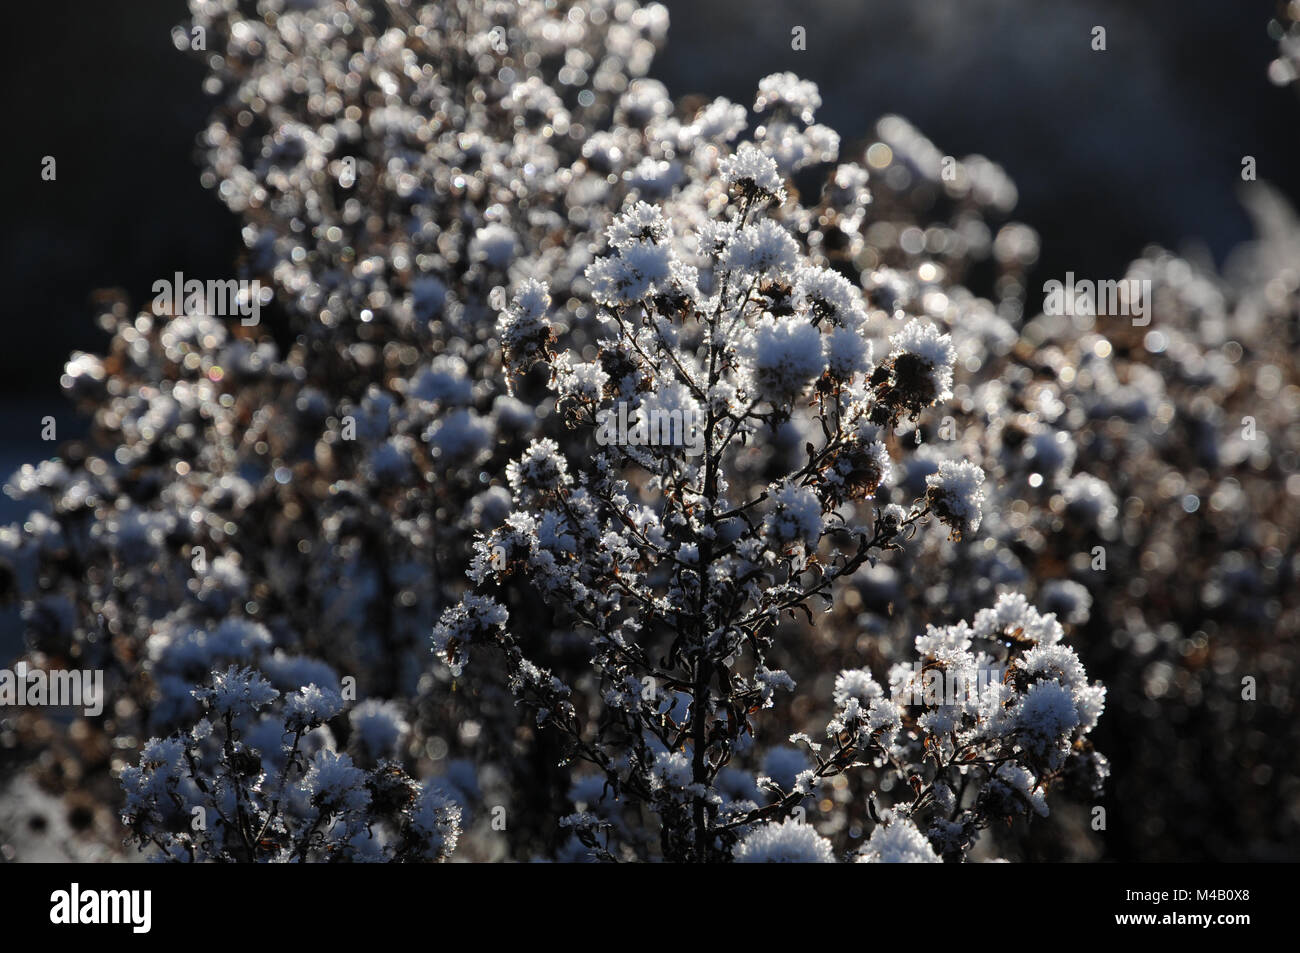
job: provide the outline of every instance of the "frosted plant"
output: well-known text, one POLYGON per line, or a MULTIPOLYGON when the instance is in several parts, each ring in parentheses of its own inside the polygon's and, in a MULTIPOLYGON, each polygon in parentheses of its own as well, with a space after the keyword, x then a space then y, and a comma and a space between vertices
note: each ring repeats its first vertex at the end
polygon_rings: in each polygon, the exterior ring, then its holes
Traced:
POLYGON ((441 608, 456 597, 470 535, 502 505, 478 474, 498 471, 540 428, 536 409, 508 395, 493 337, 492 291, 536 271, 559 290, 584 273, 590 236, 614 214, 650 141, 640 125, 669 121, 662 86, 642 78, 667 26, 663 7, 601 0, 556 7, 543 3, 390 3, 193 0, 193 25, 206 31, 207 89, 219 102, 202 140, 205 182, 241 219, 248 252, 238 273, 275 291, 262 327, 240 327, 206 314, 134 311, 126 301, 103 298, 101 324, 113 336, 106 355, 74 354, 62 381, 67 392, 94 419, 91 437, 56 461, 15 474, 9 493, 32 502, 33 516, 6 541, 6 591, 23 599, 32 650, 106 669, 118 705, 91 729, 130 742, 185 720, 193 706, 189 685, 255 651, 316 659, 354 676, 365 698, 424 698, 410 727, 413 748, 448 738, 455 756, 514 731, 508 720, 489 717, 500 692, 481 685, 482 734, 458 732, 465 715, 424 671, 423 639, 441 608), (256 631, 252 644, 226 635, 256 631))
MULTIPOLYGON (((105 667, 115 705, 75 732, 19 731, 64 755, 33 762, 47 784, 109 785, 107 762, 84 752, 131 749, 156 735, 123 778, 131 830, 165 857, 303 859, 438 859, 486 797, 510 807, 510 837, 461 835, 461 854, 548 858, 929 861, 1017 849, 1020 815, 1042 819, 1060 792, 1094 802, 1108 763, 1090 745, 1102 698, 1067 639, 1127 709, 1182 706, 1139 736, 1109 739, 1127 756, 1117 793, 1162 815, 1237 817, 1228 801, 1285 758, 1286 712, 1294 667, 1256 634, 1296 629, 1296 531, 1296 217, 1262 182, 1246 194, 1259 234, 1218 272, 1151 248, 1128 274, 1152 282, 1151 326, 1035 313, 1029 280, 1039 236, 1014 221, 1015 185, 980 155, 954 161, 899 116, 882 118, 864 154, 840 161, 837 135, 817 123, 818 89, 788 73, 763 78, 751 110, 722 98, 688 107, 644 75, 667 26, 663 8, 625 2, 391 3, 200 0, 191 9, 208 34, 216 112, 202 139, 205 180, 242 220, 248 253, 239 273, 275 289, 266 329, 102 300, 108 352, 72 355, 62 384, 94 418, 91 439, 13 476, 8 491, 34 508, 21 525, 0 530, 0 583, 22 601, 31 657, 105 667), (1274 671, 1274 707, 1206 706, 1227 676, 1274 671), (1251 770, 1202 758, 1205 735, 1238 737, 1251 770), (341 671, 356 676, 364 702, 330 715, 341 671), (976 695, 927 701, 927 688, 973 681, 976 695), (211 807, 202 837, 183 807, 211 807), (430 670, 424 644, 433 625, 439 663, 430 670)), ((1284 841, 1286 804, 1277 796, 1256 830, 1222 824, 1223 853, 1284 841)), ((1273 78, 1294 78, 1286 38, 1273 78)), ((1143 828, 1149 851, 1176 849, 1143 828)))
MULTIPOLYGON (((875 828, 856 859, 862 862, 932 862, 963 857, 986 827, 1019 816, 1049 813, 1046 794, 1052 786, 1085 778, 1095 793, 1110 772, 1107 760, 1092 750, 1087 738, 1103 709, 1105 690, 1088 682, 1076 653, 1062 643, 1063 630, 1053 615, 1041 615, 1022 597, 1004 596, 968 623, 930 628, 914 640, 918 659, 913 667, 900 663, 891 668, 888 692, 866 669, 844 670, 835 681, 835 713, 825 730, 829 741, 821 744, 804 735, 794 736, 811 752, 811 766, 774 806, 778 812, 797 809, 813 790, 842 774, 869 767, 894 777, 881 791, 909 792, 889 809, 879 809, 880 790, 866 794, 875 828)), ((768 820, 745 835, 736 854, 769 853, 768 846, 797 838, 785 829, 794 822, 768 820)), ((799 836, 810 840, 819 838, 809 824, 799 836)))
MULTIPOLYGON (((1179 711, 1216 736, 1249 737, 1238 708, 1205 710, 1217 678, 1263 664, 1255 632, 1294 629, 1298 603, 1287 587, 1288 563, 1263 540, 1289 538, 1297 530, 1291 464, 1300 434, 1293 425, 1296 217, 1273 188, 1259 181, 1241 193, 1259 236, 1230 255, 1221 273, 1153 246, 1122 277, 1150 283, 1149 323, 1141 327, 1123 315, 1066 317, 1025 311, 1023 269, 1037 255, 1033 234, 1011 224, 994 233, 954 223, 946 208, 911 201, 936 189, 962 203, 975 199, 964 165, 950 182, 929 175, 938 152, 899 120, 882 121, 876 135, 891 145, 891 162, 873 178, 871 214, 882 213, 892 235, 944 233, 934 246, 867 244, 890 265, 863 279, 870 295, 891 294, 907 313, 922 311, 956 347, 951 402, 919 427, 920 447, 895 478, 907 495, 925 493, 947 457, 970 461, 985 472, 978 546, 946 546, 928 534, 892 556, 892 571, 861 572, 853 584, 861 609, 841 608, 834 626, 858 626, 898 652, 916 630, 980 612, 1002 593, 1021 590, 1045 611, 1054 612, 1114 696, 1179 711), (1003 270, 987 300, 969 295, 953 282, 969 265, 952 251, 982 233, 995 263, 1003 270), (905 172, 915 188, 894 188, 905 172)), ((1164 723, 1106 742, 1125 766, 1113 778, 1116 796, 1152 790, 1166 811, 1235 810, 1225 792, 1236 784, 1226 766, 1209 786, 1192 736, 1164 723)), ((1210 850, 1191 836, 1176 844, 1144 831, 1141 856, 1175 857, 1210 850)), ((1245 820, 1212 848, 1215 856, 1243 856, 1238 844, 1286 836, 1255 834, 1245 820)), ((1084 758, 1062 775, 1063 785, 1089 798, 1093 766, 1084 758)), ((823 668, 857 665, 827 639, 820 656, 823 668)), ((852 800, 866 790, 851 778, 843 809, 865 826, 852 800)), ((1259 747, 1250 756, 1262 762, 1275 758, 1259 747)))
MULTIPOLYGON (((445 613, 432 638, 439 661, 459 674, 481 646, 498 649, 517 695, 536 711, 537 723, 563 734, 569 755, 598 769, 607 789, 567 822, 599 854, 704 860, 729 857, 741 832, 796 808, 855 751, 921 760, 932 744, 946 771, 957 754, 988 745, 1006 760, 1021 756, 1037 768, 1036 787, 1061 768, 1072 739, 1096 721, 1095 690, 1070 682, 1085 712, 1068 723, 1050 687, 1029 689, 1019 729, 1004 728, 1014 689, 999 684, 985 708, 932 725, 881 696, 870 710, 852 696, 837 715, 839 752, 780 782, 766 776, 758 783, 777 798, 764 805, 728 798, 717 782, 731 763, 746 760, 761 713, 797 687, 787 672, 768 664, 781 647, 782 617, 814 621, 814 610, 830 606, 836 583, 903 544, 933 515, 949 525, 953 538, 974 533, 980 525, 983 474, 974 464, 944 462, 924 497, 906 506, 873 502, 895 469, 894 429, 910 425, 950 390, 955 350, 948 336, 915 319, 892 330, 881 365, 873 365, 867 303, 853 285, 812 258, 797 228, 798 212, 775 205, 786 191, 776 162, 744 142, 721 163, 713 216, 670 215, 646 202, 631 204, 607 230, 608 252, 586 272, 606 328, 591 362, 561 352, 551 359, 553 387, 570 427, 595 429, 615 411, 624 421, 656 420, 663 440, 601 440, 589 463, 574 465, 553 440, 536 440, 506 471, 515 509, 479 543, 470 575, 479 590, 445 613), (523 631, 513 626, 509 607, 532 589, 558 610, 557 624, 577 628, 587 641, 591 670, 555 671, 534 661, 523 631), (648 810, 655 822, 616 844, 623 809, 648 810), (804 438, 802 452, 760 454, 791 427, 804 438)), ((746 841, 757 854, 816 851, 803 832, 782 832, 746 841)), ((535 340, 550 340, 526 300, 541 301, 536 288, 526 285, 502 324, 513 328, 526 310, 535 340)), ((961 854, 986 816, 954 795, 949 811, 972 810, 964 838, 944 830, 946 853, 961 854)), ((972 670, 985 660, 953 649, 946 658, 972 670)), ((782 81, 775 86, 807 100, 808 89, 782 81)))
MULTIPOLYGON (((460 831, 461 809, 432 785, 416 782, 395 762, 385 759, 365 771, 347 754, 338 752, 326 723, 340 714, 345 704, 336 689, 312 684, 284 696, 254 669, 231 667, 192 691, 203 712, 190 726, 165 738, 151 738, 142 748, 139 764, 121 771, 126 797, 122 820, 141 849, 156 848, 154 859, 193 862, 442 861, 455 850, 460 831)), ((366 751, 391 749, 394 718, 372 706, 353 709, 352 723, 366 751)))

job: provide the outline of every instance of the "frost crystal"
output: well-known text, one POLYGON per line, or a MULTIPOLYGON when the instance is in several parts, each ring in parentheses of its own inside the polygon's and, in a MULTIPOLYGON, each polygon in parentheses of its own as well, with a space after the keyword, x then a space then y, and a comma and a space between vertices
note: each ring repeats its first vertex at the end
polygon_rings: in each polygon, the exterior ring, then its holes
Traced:
POLYGON ((787 484, 777 489, 772 495, 773 508, 767 517, 765 529, 768 536, 777 546, 799 542, 810 548, 816 546, 823 527, 821 503, 810 488, 787 484))
POLYGON ((757 393, 787 399, 798 395, 824 372, 825 362, 820 335, 816 328, 796 318, 783 319, 766 316, 758 322, 753 331, 749 347, 757 393))
POLYGON ((954 536, 958 538, 972 534, 979 528, 984 494, 981 488, 985 478, 984 470, 968 461, 942 461, 937 474, 926 477, 927 499, 941 520, 950 527, 954 536))
POLYGON ((940 859, 929 842, 910 819, 897 817, 876 827, 857 858, 858 863, 939 863, 940 859))
POLYGON ((742 838, 734 853, 734 860, 738 863, 834 863, 834 855, 830 842, 815 831, 811 825, 788 818, 778 823, 766 823, 752 830, 742 838))
POLYGON ((779 202, 786 198, 781 176, 776 163, 751 143, 742 143, 737 152, 723 160, 718 167, 724 181, 729 185, 739 188, 742 193, 772 198, 779 202))

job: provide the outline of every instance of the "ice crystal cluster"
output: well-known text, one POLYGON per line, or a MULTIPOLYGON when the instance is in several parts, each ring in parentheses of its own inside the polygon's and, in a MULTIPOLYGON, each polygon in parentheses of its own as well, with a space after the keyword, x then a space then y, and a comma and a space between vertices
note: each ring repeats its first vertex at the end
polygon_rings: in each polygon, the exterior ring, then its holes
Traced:
MULTIPOLYGON (((107 354, 73 354, 61 383, 93 419, 91 436, 9 481, 32 515, 0 533, 0 582, 23 607, 31 665, 104 668, 111 705, 67 733, 24 715, 14 743, 48 750, 32 769, 48 788, 92 787, 121 808, 116 836, 167 860, 641 860, 769 862, 928 862, 1025 856, 1028 825, 1059 834, 1100 797, 1110 766, 1090 741, 1108 700, 1130 711, 1209 695, 1242 657, 1271 664, 1248 633, 1300 619, 1293 581, 1300 395, 1292 358, 1300 227, 1262 183, 1249 200, 1261 234, 1218 274, 1153 247, 1129 271, 1152 285, 1151 322, 1035 314, 1028 284, 1040 237, 1012 220, 1015 185, 984 156, 953 162, 902 117, 881 118, 864 148, 850 152, 817 118, 817 86, 786 72, 760 78, 752 101, 676 100, 646 73, 668 26, 664 8, 621 0, 395 3, 190 0, 195 25, 205 27, 215 112, 201 139, 205 179, 243 223, 242 274, 273 289, 264 327, 102 300, 107 354), (640 422, 664 440, 629 438, 640 422)), ((1148 737, 1115 740, 1162 775, 1152 812, 1197 806, 1207 769, 1237 778, 1236 764, 1163 757, 1204 740, 1158 718, 1148 737)), ((1238 708, 1205 708, 1209 735, 1242 728, 1238 708)))

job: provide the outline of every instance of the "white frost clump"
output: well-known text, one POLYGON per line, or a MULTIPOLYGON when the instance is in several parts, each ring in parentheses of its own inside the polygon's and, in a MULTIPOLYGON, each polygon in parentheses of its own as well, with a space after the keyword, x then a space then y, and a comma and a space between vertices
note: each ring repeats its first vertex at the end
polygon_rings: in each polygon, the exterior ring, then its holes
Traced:
POLYGON ((163 670, 177 671, 202 667, 213 668, 219 659, 249 659, 256 651, 269 649, 273 641, 269 631, 259 623, 238 617, 225 619, 213 630, 199 629, 183 624, 164 621, 148 639, 146 646, 149 657, 163 670))
POLYGON ((851 380, 858 374, 869 375, 872 368, 873 350, 871 342, 863 337, 857 330, 851 327, 839 327, 826 334, 824 341, 824 352, 825 362, 832 378, 838 381, 847 382, 851 380))
POLYGON ((472 593, 462 599, 460 603, 445 610, 432 631, 431 640, 435 653, 444 659, 453 675, 460 675, 467 660, 468 644, 478 637, 504 625, 509 617, 507 610, 492 598, 472 593))
POLYGON ((863 707, 867 707, 875 700, 883 696, 883 690, 867 669, 851 669, 841 671, 835 680, 833 698, 837 705, 841 706, 854 699, 863 707))
POLYGON ((1062 494, 1070 514, 1077 517, 1081 516, 1092 526, 1100 530, 1105 530, 1113 524, 1118 511, 1115 494, 1105 481, 1086 473, 1078 473, 1067 480, 1062 487, 1062 494))
POLYGON ((795 270, 799 256, 798 245, 788 232, 773 220, 765 218, 755 224, 747 225, 737 232, 722 254, 720 264, 724 270, 739 272, 742 277, 773 273, 788 275, 795 270))
POLYGON ((490 448, 494 435, 491 423, 472 408, 459 408, 434 421, 425 434, 426 442, 434 449, 436 458, 447 463, 471 464, 477 462, 490 448))
POLYGON ((697 276, 694 271, 676 259, 668 245, 647 239, 640 239, 616 246, 616 255, 598 259, 587 268, 585 273, 596 301, 611 307, 621 307, 633 304, 649 296, 669 294, 679 289, 691 297, 697 276))
POLYGON ((894 818, 889 822, 876 827, 857 859, 857 863, 941 863, 940 859, 928 841, 909 818, 894 818))
POLYGON ((532 441, 527 449, 519 459, 509 463, 507 467, 507 479, 512 489, 519 493, 527 491, 540 492, 552 491, 572 484, 572 479, 568 472, 567 463, 556 442, 548 438, 540 438, 532 441))
POLYGON ((785 194, 781 176, 775 161, 763 153, 751 143, 741 143, 736 153, 722 160, 718 168, 723 179, 729 186, 738 187, 742 192, 771 197, 784 202, 785 194))
POLYGON ((554 368, 560 396, 565 399, 583 401, 599 401, 609 380, 609 376, 598 362, 574 362, 570 353, 566 352, 557 358, 554 368))
POLYGON ((160 739, 155 737, 149 739, 142 748, 139 765, 128 765, 122 769, 120 779, 126 795, 124 813, 133 814, 149 809, 150 803, 169 796, 184 775, 185 765, 185 743, 179 738, 160 739))
POLYGON ((973 637, 1001 640, 1018 630, 1023 637, 1040 645, 1054 645, 1062 640, 1064 633, 1054 614, 1042 614, 1020 593, 1002 593, 993 607, 980 610, 976 615, 972 628, 973 637))
MULTIPOLYGON (((1099 684, 1089 684, 1083 666, 1074 650, 1063 644, 1039 644, 1017 660, 1016 665, 1031 678, 1039 680, 1034 685, 1052 684, 1057 685, 1068 694, 1073 708, 1072 716, 1062 713, 1059 719, 1063 722, 1073 718, 1074 723, 1069 730, 1079 726, 1085 733, 1095 727, 1105 704, 1106 689, 1099 684)), ((1045 698, 1039 700, 1027 716, 1033 724, 1046 725, 1048 716, 1042 709, 1049 701, 1045 698)))
POLYGON ((410 727, 404 719, 398 706, 392 702, 376 699, 368 699, 360 704, 350 713, 349 718, 359 747, 372 760, 394 756, 410 727))
POLYGON ((417 845, 416 850, 422 860, 433 861, 442 859, 454 852, 461 832, 462 811, 460 807, 441 792, 426 784, 417 797, 411 811, 410 828, 417 845))
POLYGON ((213 672, 211 685, 192 691, 193 696, 221 716, 237 717, 259 710, 278 698, 280 693, 258 674, 247 668, 231 666, 224 672, 213 672))
POLYGON ((668 238, 670 230, 660 206, 638 201, 627 206, 621 214, 616 217, 606 229, 606 234, 611 246, 617 249, 628 247, 640 241, 647 241, 657 244, 668 238))
POLYGON ((323 749, 314 754, 308 771, 298 786, 301 791, 322 816, 333 814, 343 815, 363 811, 369 804, 370 796, 365 787, 366 773, 355 767, 350 757, 323 749))
POLYGON ((692 779, 692 765, 688 758, 680 752, 661 751, 656 755, 653 768, 653 772, 657 781, 666 786, 682 788, 690 784, 692 779))
POLYGON ((1046 581, 1040 589, 1039 602, 1064 622, 1075 625, 1083 625, 1089 620, 1092 603, 1092 597, 1088 589, 1079 583, 1068 579, 1059 579, 1046 581))
POLYGON ((748 342, 755 388, 758 394, 771 395, 773 402, 796 397, 814 380, 822 374, 825 363, 820 334, 816 328, 805 321, 797 319, 779 319, 766 314, 756 325, 748 342))
POLYGON ((498 329, 508 365, 515 371, 526 370, 543 354, 546 346, 550 341, 552 332, 546 314, 551 302, 547 286, 538 280, 529 279, 521 284, 510 307, 499 319, 498 329))
POLYGON ((695 286, 698 276, 695 269, 678 260, 667 240, 671 231, 660 209, 643 202, 638 202, 629 206, 605 231, 615 254, 597 259, 586 268, 585 275, 596 301, 614 308, 623 307, 653 296, 679 294, 692 299, 697 293, 695 286))
POLYGON ((809 311, 815 323, 825 319, 838 326, 857 328, 867 319, 859 291, 842 275, 830 269, 819 267, 805 267, 800 270, 795 286, 795 301, 798 308, 809 311))
POLYGON ((1062 745, 1068 750, 1070 737, 1079 722, 1073 693, 1055 681, 1040 681, 1032 684, 1021 698, 1016 709, 1018 740, 1022 747, 1039 757, 1048 757, 1053 765, 1063 759, 1063 752, 1057 752, 1062 745))
POLYGON ((300 730, 314 727, 336 716, 343 708, 343 700, 340 694, 331 688, 310 684, 286 697, 284 713, 286 727, 293 730, 300 730))
POLYGON ((748 123, 747 109, 721 96, 699 111, 691 124, 683 127, 679 134, 679 143, 687 147, 692 143, 705 142, 729 142, 744 130, 748 123))
POLYGON ((775 122, 763 128, 762 141, 764 149, 768 151, 783 170, 793 172, 812 164, 833 161, 838 155, 840 141, 838 133, 823 124, 812 124, 802 128, 795 124, 782 122, 775 122))
POLYGON ((473 396, 473 386, 468 374, 468 365, 459 355, 441 354, 434 357, 428 366, 419 371, 412 380, 408 389, 409 396, 422 401, 442 403, 448 405, 461 405, 470 403, 473 396))
POLYGON ((814 83, 797 77, 792 73, 772 73, 758 82, 758 94, 754 100, 754 112, 766 113, 762 125, 753 131, 765 152, 772 157, 784 172, 793 172, 815 163, 832 163, 840 152, 840 134, 828 127, 813 122, 814 114, 823 103, 814 83))
POLYGON ((928 502, 933 506, 940 519, 951 528, 957 538, 978 530, 982 515, 981 507, 984 500, 984 494, 981 488, 985 478, 982 468, 967 461, 942 461, 939 466, 939 471, 926 477, 928 502))
POLYGON ((1015 763, 1005 763, 997 770, 993 784, 1002 784, 1018 795, 1040 816, 1048 816, 1050 812, 1043 789, 1038 783, 1032 772, 1023 766, 1015 763))
POLYGON ((830 841, 816 832, 811 825, 788 818, 780 823, 767 823, 750 831, 739 843, 732 858, 738 863, 834 863, 834 857, 830 841))
POLYGON ((772 494, 774 505, 765 522, 765 531, 769 539, 778 546, 802 541, 809 548, 816 546, 821 534, 823 525, 821 504, 813 489, 786 483, 772 494))
POLYGON ((1042 473, 1051 476, 1067 473, 1073 467, 1077 454, 1077 447, 1070 434, 1065 431, 1044 428, 1024 442, 1021 449, 1021 454, 1030 466, 1042 473))
POLYGON ((479 229, 470 243, 470 255, 473 260, 483 262, 493 268, 504 269, 508 267, 515 256, 518 246, 516 236, 510 228, 499 223, 493 223, 479 229))
POLYGON ((949 335, 941 334, 934 325, 913 319, 891 338, 891 348, 890 359, 896 361, 905 355, 912 355, 927 367, 934 394, 928 395, 931 401, 944 401, 952 396, 953 365, 956 359, 956 349, 949 335))
POLYGON ((817 86, 813 81, 802 79, 792 72, 782 72, 768 75, 760 80, 754 107, 756 112, 783 107, 806 122, 810 122, 822 103, 817 86))

